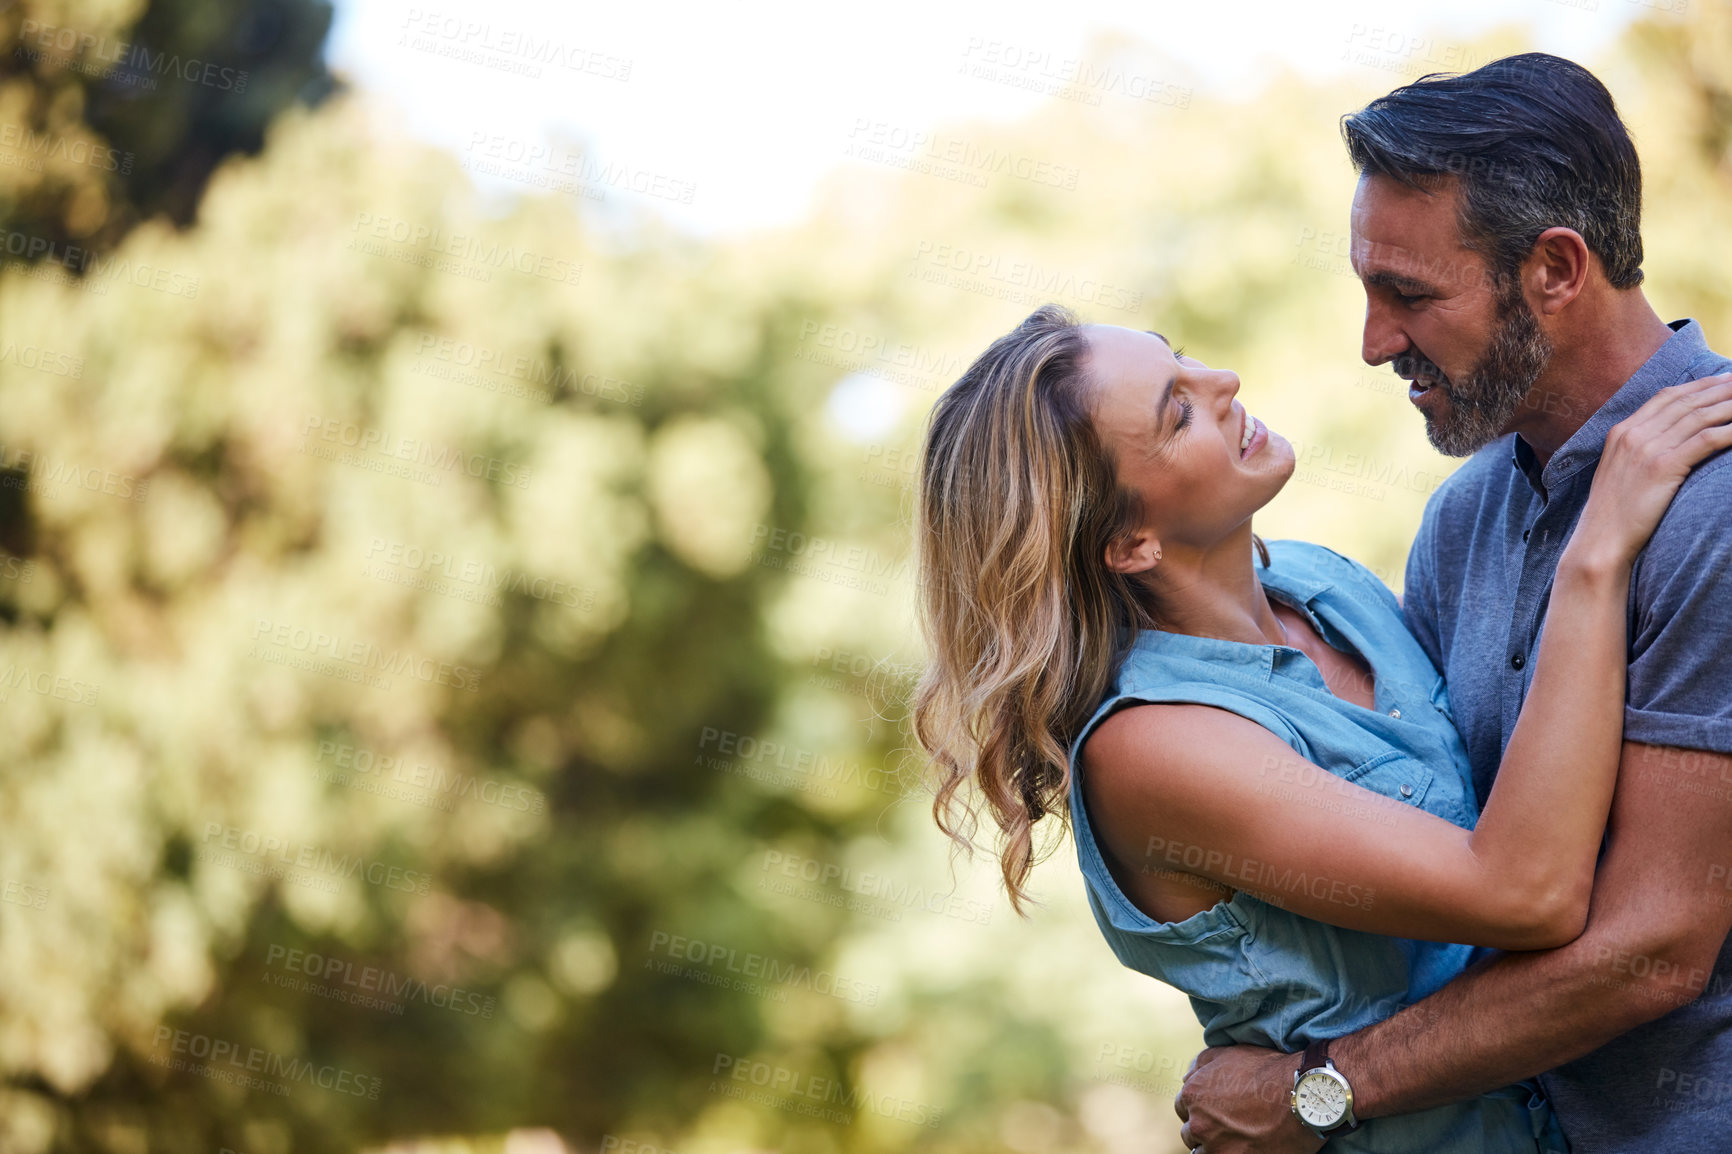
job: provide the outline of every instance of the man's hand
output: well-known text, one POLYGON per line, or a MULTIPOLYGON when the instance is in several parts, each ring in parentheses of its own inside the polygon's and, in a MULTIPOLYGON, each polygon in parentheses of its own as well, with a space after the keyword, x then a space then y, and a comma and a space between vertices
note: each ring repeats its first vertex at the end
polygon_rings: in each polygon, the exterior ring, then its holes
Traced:
POLYGON ((1244 1045, 1206 1049, 1193 1060, 1174 1105, 1183 1124, 1179 1134, 1188 1149, 1209 1154, 1314 1154, 1324 1143, 1295 1119, 1290 1107, 1290 1096, 1300 1056, 1259 1047, 1244 1045))

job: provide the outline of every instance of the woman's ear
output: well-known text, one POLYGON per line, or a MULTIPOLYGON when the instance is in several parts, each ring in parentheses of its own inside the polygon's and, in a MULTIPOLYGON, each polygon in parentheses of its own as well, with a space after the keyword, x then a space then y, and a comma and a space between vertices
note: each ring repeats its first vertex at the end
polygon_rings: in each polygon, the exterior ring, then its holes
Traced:
POLYGON ((1144 531, 1138 530, 1115 538, 1105 547, 1104 560, 1107 567, 1114 572, 1126 574, 1148 572, 1161 560, 1161 549, 1158 540, 1144 531))

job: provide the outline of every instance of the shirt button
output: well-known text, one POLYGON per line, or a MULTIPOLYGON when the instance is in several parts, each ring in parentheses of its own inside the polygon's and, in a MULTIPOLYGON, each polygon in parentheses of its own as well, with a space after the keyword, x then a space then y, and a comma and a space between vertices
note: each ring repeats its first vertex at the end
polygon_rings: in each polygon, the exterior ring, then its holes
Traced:
POLYGON ((1518 670, 1522 669, 1525 664, 1525 658, 1522 654, 1518 653, 1511 657, 1510 664, 1513 669, 1518 670))
POLYGON ((1400 788, 1400 793, 1404 798, 1408 798, 1412 796, 1414 791, 1412 786, 1408 784, 1403 784, 1400 788))
POLYGON ((1398 719, 1402 716, 1399 707, 1393 708, 1389 711, 1389 716, 1393 718, 1398 719))

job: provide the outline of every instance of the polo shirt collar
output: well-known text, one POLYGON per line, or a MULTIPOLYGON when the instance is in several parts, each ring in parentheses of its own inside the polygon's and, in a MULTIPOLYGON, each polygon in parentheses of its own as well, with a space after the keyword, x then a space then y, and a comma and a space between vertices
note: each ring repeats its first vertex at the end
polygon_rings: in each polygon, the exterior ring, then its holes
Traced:
POLYGON ((1689 365, 1709 351, 1700 325, 1691 318, 1668 323, 1674 333, 1552 456, 1541 471, 1535 454, 1519 434, 1512 436, 1512 463, 1541 497, 1553 492, 1585 466, 1597 462, 1602 453, 1610 428, 1635 412, 1661 389, 1684 379, 1689 365))

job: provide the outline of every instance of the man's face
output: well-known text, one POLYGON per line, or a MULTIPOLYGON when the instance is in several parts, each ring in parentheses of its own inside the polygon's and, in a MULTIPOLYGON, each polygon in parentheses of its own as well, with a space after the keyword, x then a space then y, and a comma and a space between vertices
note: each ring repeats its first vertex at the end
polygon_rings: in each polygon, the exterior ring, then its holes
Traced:
POLYGON ((1552 349, 1516 285, 1500 294, 1489 264, 1463 244, 1457 223, 1457 190, 1453 178, 1430 192, 1409 188, 1383 175, 1361 178, 1351 216, 1352 261, 1368 295, 1362 354, 1368 365, 1387 363, 1410 384, 1410 399, 1425 417, 1428 438, 1441 453, 1464 457, 1510 430, 1525 398, 1548 363, 1552 349))

